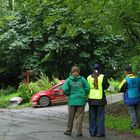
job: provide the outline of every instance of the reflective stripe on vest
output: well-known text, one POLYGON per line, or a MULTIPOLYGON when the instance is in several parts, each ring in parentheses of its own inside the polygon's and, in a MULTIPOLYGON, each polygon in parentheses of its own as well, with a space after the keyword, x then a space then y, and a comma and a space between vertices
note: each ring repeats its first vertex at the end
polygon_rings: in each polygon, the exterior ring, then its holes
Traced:
POLYGON ((98 89, 95 89, 94 86, 94 79, 91 75, 89 76, 88 76, 87 80, 90 86, 90 92, 88 96, 89 99, 102 99, 103 94, 103 90, 102 85, 104 75, 100 74, 98 77, 98 89))

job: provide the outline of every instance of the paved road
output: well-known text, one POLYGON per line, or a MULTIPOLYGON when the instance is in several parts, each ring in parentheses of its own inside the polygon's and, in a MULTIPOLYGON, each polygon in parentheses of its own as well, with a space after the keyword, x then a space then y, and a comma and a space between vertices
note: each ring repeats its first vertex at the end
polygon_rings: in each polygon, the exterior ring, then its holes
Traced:
MULTIPOLYGON (((73 132, 72 136, 67 136, 63 135, 63 133, 66 127, 67 113, 67 106, 65 105, 61 105, 59 106, 55 106, 43 108, 38 108, 32 109, 34 108, 18 109, 0 109, 0 140, 92 140, 93 138, 90 137, 88 133, 88 127, 86 123, 84 126, 84 136, 82 137, 76 137, 75 129, 73 132)), ((136 140, 135 138, 131 137, 127 137, 124 135, 120 135, 110 131, 107 131, 107 134, 106 138, 95 138, 93 139, 96 140, 136 140)), ((114 97, 115 99, 116 100, 121 100, 119 99, 123 97, 120 94, 117 96, 108 97, 108 102, 110 103, 114 102, 114 97)), ((86 107, 87 111, 88 107, 86 107)))

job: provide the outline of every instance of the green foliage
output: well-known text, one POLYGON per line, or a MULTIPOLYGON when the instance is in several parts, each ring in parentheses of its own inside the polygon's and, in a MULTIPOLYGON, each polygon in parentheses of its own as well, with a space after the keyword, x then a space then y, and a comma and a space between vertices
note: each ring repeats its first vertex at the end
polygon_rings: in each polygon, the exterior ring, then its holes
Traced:
POLYGON ((58 75, 61 79, 67 76, 72 65, 76 64, 82 68, 81 74, 86 77, 90 72, 90 68, 93 63, 100 63, 102 66, 102 71, 109 77, 115 78, 121 75, 119 71, 123 64, 131 62, 131 57, 137 53, 138 47, 140 40, 139 13, 140 2, 138 0, 134 1, 130 0, 115 0, 111 1, 99 0, 101 1, 93 0, 84 1, 86 0, 69 0, 65 1, 61 0, 20 0, 14 1, 10 0, 8 4, 8 8, 5 7, 5 0, 0 0, 4 11, 8 10, 8 12, 1 12, 3 13, 0 17, 0 28, 2 28, 0 31, 0 66, 3 70, 0 69, 0 73, 4 78, 5 74, 8 78, 8 74, 16 73, 17 80, 23 71, 31 70, 35 73, 39 73, 43 72, 50 76, 54 73, 58 75))
POLYGON ((1 89, 0 92, 0 96, 5 96, 9 95, 15 91, 15 88, 14 88, 10 86, 9 86, 5 89, 1 89))
POLYGON ((105 91, 106 96, 107 95, 119 93, 119 88, 120 82, 119 81, 112 78, 110 78, 108 82, 109 82, 110 85, 108 89, 106 90, 105 91))
MULTIPOLYGON (((132 130, 130 128, 131 123, 130 116, 128 114, 126 106, 124 106, 122 102, 117 102, 119 103, 116 103, 109 105, 106 106, 106 112, 105 121, 105 125, 107 129, 116 131, 122 134, 124 133, 125 134, 129 134, 127 133, 132 134, 138 136, 140 136, 140 129, 136 129, 132 130)), ((88 113, 86 113, 85 116, 84 120, 85 120, 87 124, 88 120, 88 113)))
POLYGON ((8 104, 9 106, 9 101, 4 99, 5 98, 1 98, 0 101, 0 108, 7 108, 8 104))
POLYGON ((126 132, 130 131, 130 118, 129 117, 115 116, 107 115, 106 118, 106 127, 108 128, 112 128, 110 129, 116 130, 120 132, 126 132))
POLYGON ((25 61, 23 66, 21 67, 23 67, 23 71, 32 70, 35 74, 36 72, 36 74, 44 71, 40 68, 39 62, 40 64, 38 55, 39 54, 35 53, 31 56, 29 56, 31 55, 27 56, 26 61, 25 61))
POLYGON ((116 29, 120 29, 124 34, 125 32, 125 36, 129 38, 131 42, 132 43, 136 44, 137 43, 140 41, 139 39, 140 31, 139 33, 140 29, 138 23, 139 17, 139 13, 140 1, 136 0, 137 1, 127 0, 122 0, 124 1, 120 0, 116 0, 112 3, 110 3, 110 9, 112 13, 109 17, 110 17, 110 19, 115 26, 112 27, 119 27, 116 29))
POLYGON ((31 107, 31 102, 29 102, 27 103, 21 104, 17 106, 13 106, 12 108, 19 109, 24 108, 31 107))
POLYGON ((127 133, 125 132, 129 133, 136 134, 134 135, 140 136, 140 130, 138 129, 131 130, 130 128, 131 124, 131 120, 129 114, 128 116, 128 112, 126 106, 124 106, 122 102, 120 102, 110 105, 109 104, 106 108, 106 117, 105 124, 106 122, 106 127, 112 130, 113 130, 123 133, 127 133))
POLYGON ((42 90, 47 89, 49 89, 51 87, 51 83, 50 83, 49 79, 45 74, 41 73, 40 77, 38 79, 37 84, 42 90))
POLYGON ((29 102, 30 100, 30 98, 33 94, 32 89, 29 88, 31 87, 27 87, 29 86, 23 83, 22 82, 19 86, 18 90, 19 96, 23 98, 24 102, 29 102))
POLYGON ((23 108, 31 106, 31 102, 25 103, 14 107, 10 106, 9 101, 12 97, 16 97, 20 96, 20 93, 16 92, 13 92, 13 93, 5 95, 0 95, 0 108, 23 108))
POLYGON ((110 86, 112 86, 114 90, 114 92, 118 93, 119 92, 119 88, 120 82, 116 80, 112 79, 109 80, 110 86))
POLYGON ((16 92, 12 92, 15 91, 11 89, 13 88, 7 88, 9 89, 1 90, 0 91, 0 108, 8 108, 9 106, 9 100, 13 97, 19 96, 20 95, 16 92))
POLYGON ((131 61, 133 72, 138 76, 140 76, 140 65, 139 64, 140 60, 140 56, 139 55, 135 55, 137 56, 132 57, 131 61))
POLYGON ((49 89, 51 86, 51 85, 47 76, 43 74, 39 77, 41 78, 37 80, 39 81, 34 82, 30 82, 29 84, 24 83, 20 83, 18 90, 19 96, 22 97, 24 102, 26 103, 30 101, 32 95, 38 92, 49 89))
POLYGON ((36 82, 30 82, 29 84, 21 83, 20 84, 18 88, 17 92, 15 92, 15 88, 11 87, 10 86, 5 89, 1 89, 0 92, 0 106, 1 108, 5 108, 9 107, 9 100, 13 97, 14 97, 18 96, 23 98, 23 103, 25 104, 21 105, 20 105, 16 108, 20 108, 25 107, 31 105, 31 103, 29 103, 32 95, 38 92, 49 89, 52 86, 50 82, 49 81, 48 77, 44 74, 41 74, 39 78, 38 77, 36 82))

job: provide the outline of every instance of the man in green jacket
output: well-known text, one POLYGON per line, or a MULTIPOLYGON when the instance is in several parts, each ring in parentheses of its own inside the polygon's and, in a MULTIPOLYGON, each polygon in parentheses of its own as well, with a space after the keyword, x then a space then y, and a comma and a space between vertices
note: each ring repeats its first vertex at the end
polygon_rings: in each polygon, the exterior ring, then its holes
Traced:
POLYGON ((65 132, 63 133, 66 135, 71 135, 72 131, 74 118, 76 117, 77 120, 76 123, 77 136, 82 136, 82 124, 84 113, 85 106, 86 102, 86 97, 89 92, 89 86, 85 78, 79 75, 80 73, 80 71, 78 67, 77 66, 73 66, 71 70, 71 74, 66 80, 63 86, 62 87, 63 90, 65 95, 68 96, 68 119, 67 128, 65 132))

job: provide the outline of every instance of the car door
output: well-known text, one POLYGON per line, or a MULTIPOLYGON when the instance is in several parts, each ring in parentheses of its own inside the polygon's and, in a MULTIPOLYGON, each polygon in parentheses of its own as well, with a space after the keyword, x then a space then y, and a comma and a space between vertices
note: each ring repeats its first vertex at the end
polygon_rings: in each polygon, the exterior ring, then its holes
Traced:
POLYGON ((52 90, 53 94, 52 94, 54 97, 52 101, 54 103, 59 103, 66 102, 67 101, 67 97, 65 96, 64 96, 62 88, 62 85, 60 85, 56 87, 52 90))

